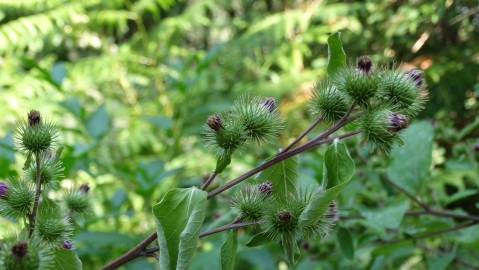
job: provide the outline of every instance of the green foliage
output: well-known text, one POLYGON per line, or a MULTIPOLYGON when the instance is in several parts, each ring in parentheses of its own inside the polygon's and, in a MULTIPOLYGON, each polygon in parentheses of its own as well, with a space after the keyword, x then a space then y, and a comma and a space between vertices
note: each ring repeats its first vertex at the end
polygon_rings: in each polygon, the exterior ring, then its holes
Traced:
MULTIPOLYGON (((335 106, 327 108, 312 98, 313 116, 306 113, 306 99, 312 95, 313 84, 326 78, 328 69, 327 40, 344 43, 351 65, 359 55, 369 54, 375 65, 374 70, 383 76, 376 98, 370 100, 371 109, 384 109, 409 116, 414 132, 399 132, 392 141, 404 140, 404 145, 387 143, 388 155, 374 151, 378 144, 348 138, 347 146, 356 165, 355 177, 334 200, 342 217, 337 223, 352 234, 355 244, 355 259, 347 261, 335 237, 297 242, 302 255, 297 259, 297 269, 392 269, 407 268, 422 269, 463 268, 462 262, 479 265, 473 254, 479 237, 477 226, 439 236, 391 245, 387 241, 411 239, 413 234, 454 227, 466 220, 426 215, 410 215, 423 210, 404 196, 385 180, 391 180, 435 208, 477 216, 478 156, 473 147, 477 144, 478 86, 479 63, 475 55, 479 49, 476 4, 472 1, 355 1, 345 3, 334 1, 209 1, 135 0, 130 1, 0 0, 0 106, 2 110, 0 142, 0 174, 2 182, 19 181, 32 185, 30 174, 21 170, 34 167, 34 156, 16 152, 12 133, 14 124, 31 107, 47 113, 62 133, 58 143, 65 147, 60 157, 64 170, 55 187, 46 186, 50 195, 67 212, 65 192, 55 189, 61 187, 75 194, 77 183, 89 183, 95 191, 87 196, 95 215, 74 215, 75 232, 82 230, 72 241, 85 269, 97 269, 134 246, 156 226, 150 210, 152 202, 172 188, 200 185, 205 174, 213 170, 224 149, 215 144, 215 151, 209 151, 199 134, 208 115, 224 111, 227 117, 238 97, 244 95, 278 98, 278 112, 288 128, 261 147, 249 140, 233 144, 242 146, 222 162, 227 165, 210 187, 214 189, 276 153, 310 124, 312 118, 335 110, 335 106), (426 107, 424 86, 413 94, 410 81, 402 75, 413 67, 422 69, 430 96, 426 107), (418 116, 428 122, 428 128, 416 130, 413 117, 424 106, 418 116), (392 108, 393 103, 409 105, 414 95, 416 99, 408 109, 392 108), (393 225, 394 229, 374 226, 380 220, 393 225), (390 88, 392 82, 404 87, 390 88)), ((243 241, 257 235, 261 226, 238 231, 237 269, 274 269, 284 267, 284 251, 268 238, 259 248, 244 248, 243 241)), ((299 191, 310 190, 323 180, 323 163, 326 147, 300 155, 295 185, 299 191)), ((229 222, 236 217, 229 202, 241 186, 210 201, 203 225, 203 231, 229 222)), ((202 239, 192 260, 192 268, 219 268, 221 237, 210 236, 202 239)), ((6 200, 0 199, 0 242, 7 242, 23 228, 22 218, 4 217, 6 200)), ((127 269, 155 269, 157 261, 148 257, 128 264, 127 269)), ((359 120, 344 127, 345 131, 358 129, 365 118, 357 105, 351 115, 359 120)), ((326 127, 325 120, 300 142, 308 141, 326 127)), ((348 65, 341 46, 330 47, 339 53, 342 65, 348 65)), ((341 112, 329 117, 333 122, 344 114, 344 105, 340 103, 341 112)), ((352 100, 346 92, 340 92, 349 106, 352 100)), ((389 128, 382 116, 380 133, 389 128)))
POLYGON ((76 254, 76 253, 70 250, 66 250, 62 249, 63 250, 56 250, 54 253, 54 269, 64 269, 79 270, 83 269, 82 264, 82 263, 76 254))
POLYGON ((403 137, 405 144, 403 147, 395 147, 392 151, 392 155, 393 157, 390 164, 387 169, 387 174, 391 179, 393 181, 402 187, 412 192, 415 192, 422 189, 424 185, 425 179, 428 175, 430 170, 432 159, 432 144, 434 132, 430 124, 426 122, 419 122, 412 125, 409 129, 404 132, 403 137))
POLYGON ((235 262, 237 251, 238 246, 237 233, 234 231, 230 231, 227 235, 226 239, 221 248, 221 254, 220 258, 221 262, 221 270, 233 270, 235 266, 235 262))
POLYGON ((278 163, 263 171, 258 175, 257 180, 266 181, 272 181, 272 192, 275 197, 282 198, 280 197, 286 198, 290 195, 296 193, 296 189, 299 169, 299 160, 296 156, 278 163))
POLYGON ((328 61, 327 72, 329 76, 332 76, 340 70, 346 65, 346 54, 344 51, 341 41, 341 34, 342 33, 338 32, 328 37, 328 61))
POLYGON ((323 182, 323 186, 326 186, 326 189, 332 188, 341 183, 349 181, 355 173, 355 165, 353 160, 349 153, 345 144, 340 142, 334 142, 327 150, 324 155, 323 182))
POLYGON ((349 259, 353 259, 354 257, 354 243, 353 238, 350 232, 346 228, 340 227, 337 232, 337 236, 339 245, 344 255, 349 259))
POLYGON ((157 222, 158 241, 160 249, 160 267, 163 269, 188 269, 195 251, 202 223, 205 217, 206 201, 206 192, 193 188, 184 189, 174 189, 165 194, 159 203, 153 206, 153 213, 157 222))

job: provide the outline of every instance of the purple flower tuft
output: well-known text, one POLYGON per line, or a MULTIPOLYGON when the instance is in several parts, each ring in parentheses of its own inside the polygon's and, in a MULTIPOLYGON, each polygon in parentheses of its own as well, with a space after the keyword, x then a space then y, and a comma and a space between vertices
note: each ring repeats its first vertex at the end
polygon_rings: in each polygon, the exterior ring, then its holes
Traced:
POLYGON ((63 248, 67 249, 68 250, 72 249, 73 247, 73 243, 69 240, 65 240, 63 243, 63 248))
POLYGON ((79 187, 79 191, 86 194, 89 192, 90 188, 88 184, 83 184, 79 187))
POLYGON ((2 199, 6 198, 8 191, 9 188, 7 184, 3 182, 0 182, 0 198, 2 198, 2 199))
POLYGON ((273 112, 276 108, 276 100, 274 98, 270 97, 267 98, 261 102, 261 105, 267 109, 268 109, 269 112, 273 112))

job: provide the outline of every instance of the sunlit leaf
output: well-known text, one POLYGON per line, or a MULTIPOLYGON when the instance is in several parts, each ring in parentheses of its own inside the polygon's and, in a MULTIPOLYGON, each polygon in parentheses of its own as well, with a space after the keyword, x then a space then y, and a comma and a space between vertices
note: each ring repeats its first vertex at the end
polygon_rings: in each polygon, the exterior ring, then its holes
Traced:
POLYGON ((342 43, 340 38, 341 34, 342 33, 338 32, 333 34, 328 38, 328 61, 327 72, 329 76, 333 75, 334 74, 341 68, 346 65, 346 54, 342 46, 342 43))
POLYGON ((178 269, 176 270, 188 269, 195 251, 200 232, 201 227, 205 217, 207 193, 192 186, 191 188, 170 190, 161 200, 160 202, 153 207, 153 212, 156 219, 158 239, 160 250, 159 264, 161 269, 178 269))

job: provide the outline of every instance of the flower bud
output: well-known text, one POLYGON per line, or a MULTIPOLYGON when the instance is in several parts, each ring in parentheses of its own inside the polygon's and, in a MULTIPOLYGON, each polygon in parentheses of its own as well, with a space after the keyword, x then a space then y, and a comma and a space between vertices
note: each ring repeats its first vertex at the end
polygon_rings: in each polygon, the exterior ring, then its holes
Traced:
POLYGON ((219 131, 220 129, 224 128, 222 119, 221 118, 219 115, 215 114, 208 117, 207 122, 208 126, 213 130, 215 131, 219 131))
POLYGON ((392 132, 397 132, 407 127, 409 123, 409 119, 404 115, 399 113, 390 113, 388 116, 388 130, 392 132))
POLYGON ((7 193, 9 188, 7 184, 3 182, 0 182, 0 199, 3 199, 7 197, 7 193))
POLYGON ((276 108, 276 102, 274 98, 270 97, 269 97, 265 99, 261 102, 261 105, 267 109, 268 109, 269 112, 273 112, 276 108))
POLYGON ((411 69, 405 73, 406 76, 414 82, 418 89, 419 88, 423 85, 423 72, 419 69, 411 69))
POLYGON ((268 180, 258 185, 257 187, 261 194, 265 195, 266 196, 270 196, 272 194, 272 190, 273 186, 272 187, 272 182, 268 180))
POLYGON ((83 184, 79 187, 79 191, 86 194, 89 192, 90 188, 88 184, 83 184))
POLYGON ((358 70, 365 74, 369 74, 372 69, 373 64, 372 61, 369 56, 362 56, 357 59, 357 64, 356 66, 358 70))
POLYGON ((31 110, 28 114, 28 123, 30 127, 33 127, 39 125, 41 120, 41 116, 39 112, 35 110, 31 110))
POLYGON ((338 220, 339 218, 339 214, 337 204, 335 201, 331 201, 333 202, 330 202, 328 209, 325 215, 325 219, 326 218, 329 220, 334 222, 338 220))
POLYGON ((73 248, 73 243, 71 241, 67 240, 66 239, 63 243, 63 248, 69 250, 73 248))
POLYGON ((28 246, 26 241, 19 241, 19 242, 12 246, 11 250, 12 254, 18 258, 22 258, 26 255, 27 255, 28 250, 28 246))
POLYGON ((287 222, 291 220, 292 218, 292 217, 291 213, 287 211, 282 211, 284 212, 280 212, 277 217, 278 217, 278 220, 282 222, 287 222))

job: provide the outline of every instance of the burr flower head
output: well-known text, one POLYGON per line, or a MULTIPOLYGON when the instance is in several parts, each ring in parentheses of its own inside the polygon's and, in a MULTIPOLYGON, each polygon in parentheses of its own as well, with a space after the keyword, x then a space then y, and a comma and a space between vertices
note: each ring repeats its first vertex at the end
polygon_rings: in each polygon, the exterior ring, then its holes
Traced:
POLYGON ((262 183, 257 186, 257 187, 261 194, 268 196, 272 194, 272 191, 273 187, 272 182, 268 180, 268 181, 262 183))
POLYGON ((69 240, 65 240, 63 243, 63 248, 69 250, 73 248, 73 243, 69 240))
POLYGON ((409 119, 405 115, 398 113, 390 113, 388 117, 388 127, 389 131, 393 132, 397 132, 407 127, 409 123, 409 119))
POLYGON ((28 114, 28 125, 31 127, 37 126, 41 121, 41 116, 39 112, 35 110, 31 110, 28 114))
POLYGON ((285 211, 278 213, 278 217, 277 215, 279 221, 283 222, 287 222, 291 220, 292 218, 292 217, 291 213, 287 211, 285 211))
POLYGON ((216 114, 214 115, 209 116, 207 120, 207 124, 211 129, 215 131, 219 131, 220 129, 224 128, 222 119, 221 118, 219 115, 216 114))
POLYGON ((28 249, 28 245, 26 241, 19 241, 19 242, 12 246, 11 251, 14 256, 18 258, 23 258, 26 254, 27 256, 28 249))
POLYGON ((265 99, 261 102, 261 105, 267 109, 268 109, 269 112, 273 112, 276 108, 277 107, 275 98, 269 97, 265 99))
POLYGON ((356 66, 358 70, 365 74, 368 74, 372 69, 373 64, 369 56, 362 56, 357 59, 357 64, 356 66))
POLYGON ((413 81, 418 88, 420 88, 423 84, 423 72, 419 69, 411 69, 405 73, 407 77, 413 81))
POLYGON ((89 192, 90 188, 88 184, 83 184, 79 187, 79 191, 86 194, 89 192))

